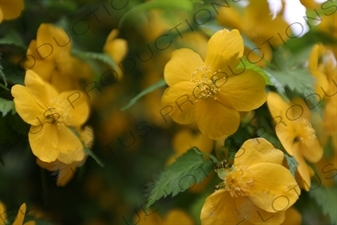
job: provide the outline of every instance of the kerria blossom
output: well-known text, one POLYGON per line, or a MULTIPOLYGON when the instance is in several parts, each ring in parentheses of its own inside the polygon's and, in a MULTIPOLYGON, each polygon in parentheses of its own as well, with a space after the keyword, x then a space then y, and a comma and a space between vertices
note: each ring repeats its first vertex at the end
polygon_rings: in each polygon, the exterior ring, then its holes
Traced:
POLYGON ((253 110, 259 107, 266 101, 265 82, 261 75, 254 71, 245 68, 237 69, 244 50, 243 40, 238 30, 229 31, 225 29, 217 32, 211 37, 208 43, 206 56, 204 62, 198 54, 191 50, 186 48, 175 50, 172 54, 172 58, 166 65, 164 71, 164 77, 169 87, 165 91, 162 97, 162 103, 164 107, 161 111, 165 108, 171 109, 169 114, 175 122, 182 124, 189 124, 195 121, 201 132, 212 139, 219 139, 231 135, 237 131, 240 123, 240 116, 239 112, 245 112, 253 110))
POLYGON ((0 23, 4 20, 9 20, 14 19, 20 16, 21 13, 24 8, 24 4, 23 0, 0 0, 0 23))
POLYGON ((310 110, 305 110, 305 103, 288 103, 284 101, 280 95, 274 92, 269 92, 267 100, 267 104, 270 112, 276 123, 275 128, 276 134, 287 153, 295 158, 298 163, 298 167, 297 170, 303 182, 304 189, 308 191, 311 185, 311 181, 310 177, 311 169, 304 160, 314 163, 318 162, 323 156, 323 150, 317 138, 316 133, 310 122, 310 114, 304 112, 310 110))
POLYGON ((227 224, 246 224, 259 224, 270 225, 281 224, 285 218, 285 211, 297 201, 300 190, 295 179, 292 175, 289 170, 282 166, 284 155, 282 151, 274 148, 269 142, 262 138, 246 140, 235 156, 233 165, 218 170, 218 175, 224 181, 221 185, 221 189, 216 191, 206 199, 201 211, 201 219, 202 225, 227 224), (270 218, 266 221, 260 218, 270 218))
MULTIPOLYGON (((23 120, 27 123, 31 125, 30 130, 28 135, 29 141, 33 154, 42 161, 47 162, 52 162, 58 159, 61 153, 66 154, 76 151, 76 149, 83 149, 83 145, 76 132, 76 128, 82 126, 88 118, 89 114, 89 106, 86 98, 84 94, 77 90, 63 92, 59 93, 48 83, 43 81, 35 72, 28 70, 25 77, 25 86, 19 85, 14 85, 11 91, 14 98, 15 109, 23 120)), ((79 160, 85 157, 84 151, 80 151, 77 156, 79 160)))

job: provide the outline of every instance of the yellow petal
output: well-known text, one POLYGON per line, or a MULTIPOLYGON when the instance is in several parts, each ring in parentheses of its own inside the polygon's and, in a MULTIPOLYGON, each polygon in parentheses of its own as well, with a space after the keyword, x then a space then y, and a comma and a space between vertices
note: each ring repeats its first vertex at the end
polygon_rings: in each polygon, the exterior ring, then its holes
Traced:
POLYGON ((6 208, 4 204, 0 201, 0 225, 6 225, 5 221, 6 222, 7 221, 6 208))
POLYGON ((223 190, 218 190, 212 194, 206 199, 204 204, 202 208, 200 217, 202 225, 233 224, 238 224, 245 219, 241 216, 240 216, 238 211, 235 206, 234 200, 227 191, 223 190))
POLYGON ((307 8, 312 9, 319 8, 320 6, 320 4, 319 3, 314 1, 315 0, 300 0, 301 4, 307 8))
POLYGON ((225 27, 232 28, 240 30, 242 30, 242 23, 240 22, 242 17, 239 13, 235 7, 231 7, 225 8, 227 7, 218 8, 219 14, 217 18, 220 24, 224 26, 225 27))
POLYGON ((249 198, 256 206, 268 212, 274 212, 283 211, 287 209, 296 202, 299 196, 300 190, 294 178, 290 172, 284 167, 280 165, 269 163, 259 163, 249 167, 249 171, 253 178, 253 185, 250 190, 249 198))
POLYGON ((41 160, 45 162, 51 162, 56 160, 58 156, 59 152, 57 149, 58 143, 59 145, 59 140, 57 134, 58 129, 56 124, 45 123, 43 126, 36 127, 32 126, 31 127, 28 135, 30 144, 33 154, 41 160))
POLYGON ((171 53, 171 57, 170 61, 166 64, 164 71, 164 76, 165 80, 169 87, 179 82, 187 81, 191 81, 191 75, 195 69, 203 64, 202 60, 198 54, 191 50, 186 48, 182 48, 174 51, 171 53))
POLYGON ((273 118, 273 123, 274 121, 276 128, 275 126, 276 133, 286 151, 291 155, 293 155, 293 144, 295 139, 297 135, 295 132, 294 124, 288 119, 286 118, 294 118, 291 114, 291 110, 288 111, 289 107, 290 108, 290 104, 288 104, 282 99, 280 95, 274 92, 269 92, 268 95, 267 100, 267 104, 270 112, 273 118))
POLYGON ((37 36, 36 41, 37 49, 36 49, 42 57, 42 59, 46 59, 50 60, 53 59, 63 52, 69 52, 71 48, 71 42, 70 37, 62 28, 55 26, 51 24, 42 23, 39 27, 37 31, 37 36))
POLYGON ((250 166, 259 163, 263 163, 265 162, 277 164, 281 165, 283 161, 284 157, 284 155, 282 151, 275 148, 273 145, 263 138, 253 138, 255 139, 250 139, 244 142, 242 146, 239 151, 235 154, 234 163, 234 165, 239 165, 239 164, 247 166, 250 166))
POLYGON ((62 157, 57 159, 65 161, 62 163, 68 163, 72 159, 77 159, 77 161, 79 161, 84 159, 85 155, 83 151, 83 146, 80 140, 79 139, 68 127, 64 126, 60 126, 57 130, 57 134, 59 142, 58 143, 57 149, 58 151, 70 155, 67 157, 62 157))
POLYGON ((267 97, 265 90, 265 82, 262 76, 255 72, 251 70, 247 70, 239 75, 229 77, 226 83, 222 85, 220 89, 222 94, 225 95, 232 105, 237 111, 250 111, 259 107, 266 101, 267 97))
MULTIPOLYGON (((16 18, 20 15, 22 10, 24 9, 24 5, 23 0, 18 0, 12 1, 4 0, 6 1, 1 1, 0 5, 1 9, 0 10, 3 18, 2 19, 7 20, 16 18)), ((0 17, 0 21, 1 23, 1 18, 0 17)))
POLYGON ((162 99, 162 110, 161 114, 164 115, 168 112, 171 111, 169 114, 175 122, 182 124, 189 124, 195 120, 195 108, 196 103, 194 98, 192 95, 192 91, 194 87, 194 83, 190 82, 179 82, 172 86, 167 88, 163 94, 162 99))
POLYGON ((293 157, 295 158, 298 163, 297 171, 299 176, 299 184, 308 192, 311 186, 311 182, 310 169, 308 165, 305 161, 303 157, 298 148, 298 143, 295 143, 294 146, 294 153, 293 157))
POLYGON ((196 121, 199 128, 201 132, 210 138, 216 140, 221 139, 225 135, 230 135, 236 132, 239 126, 240 122, 240 116, 238 112, 221 104, 220 102, 211 98, 201 99, 197 102, 196 109, 196 121))
POLYGON ((69 110, 69 112, 70 120, 68 125, 77 127, 82 125, 85 123, 89 116, 89 105, 86 97, 83 92, 77 90, 73 90, 71 91, 66 91, 59 94, 56 98, 56 100, 60 102, 65 104, 69 110))
POLYGON ((62 165, 64 166, 60 167, 57 179, 57 186, 62 186, 62 187, 66 186, 66 185, 74 176, 76 172, 77 168, 78 167, 74 164, 66 165, 68 164, 64 164, 62 165))
POLYGON ((49 84, 43 81, 35 72, 31 70, 27 70, 26 73, 25 77, 25 81, 26 89, 35 100, 42 108, 47 109, 50 99, 56 97, 58 93, 57 92, 54 87, 53 87, 49 84))
POLYGON ((179 225, 177 224, 186 225, 193 225, 195 224, 192 218, 184 211, 175 209, 176 210, 170 210, 164 219, 164 225, 179 225))
POLYGON ((302 223, 302 217, 299 211, 294 208, 295 207, 290 207, 285 213, 285 219, 281 225, 301 225, 302 223))
POLYGON ((47 108, 43 108, 36 102, 36 98, 33 98, 27 90, 27 88, 23 86, 19 85, 14 85, 11 90, 11 92, 14 98, 15 108, 18 113, 23 120, 29 124, 33 125, 34 126, 38 126, 45 122, 43 115, 46 109, 47 108))
POLYGON ((230 32, 225 29, 216 32, 210 39, 207 46, 207 51, 205 60, 205 64, 212 68, 211 74, 220 70, 226 72, 229 77, 233 74, 228 71, 228 67, 235 69, 239 63, 239 59, 243 56, 244 47, 242 38, 238 30, 233 30, 230 32))
POLYGON ((76 162, 81 162, 84 158, 86 154, 85 153, 82 146, 74 150, 72 149, 64 150, 60 150, 60 152, 58 158, 59 161, 66 164, 70 164, 76 162))
POLYGON ((322 147, 317 139, 316 139, 314 140, 313 141, 313 145, 311 146, 309 146, 302 142, 299 142, 298 149, 299 151, 304 157, 307 161, 314 163, 318 162, 323 156, 324 151, 322 147))
POLYGON ((13 225, 22 225, 23 223, 26 211, 26 205, 25 203, 21 205, 16 218, 13 223, 13 225))
POLYGON ((245 220, 250 222, 251 224, 260 225, 271 225, 280 224, 285 218, 285 212, 283 211, 275 213, 268 212, 259 208, 251 202, 251 200, 247 197, 236 197, 238 198, 234 198, 236 208, 244 218, 245 220))

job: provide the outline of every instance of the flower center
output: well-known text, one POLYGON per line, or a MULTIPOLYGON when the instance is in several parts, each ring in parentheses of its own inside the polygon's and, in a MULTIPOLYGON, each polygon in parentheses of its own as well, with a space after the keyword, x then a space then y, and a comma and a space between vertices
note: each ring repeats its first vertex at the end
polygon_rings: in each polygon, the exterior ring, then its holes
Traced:
POLYGON ((69 125, 71 120, 71 118, 69 112, 69 106, 64 102, 54 99, 52 99, 49 104, 47 109, 43 114, 46 119, 47 122, 49 123, 53 123, 57 122, 57 125, 69 125))
POLYGON ((301 118, 295 122, 295 128, 297 132, 297 135, 296 139, 309 147, 311 147, 314 145, 316 138, 315 130, 312 127, 310 123, 307 119, 301 118))
POLYGON ((208 66, 203 65, 203 66, 198 67, 192 72, 191 77, 191 81, 195 83, 195 86, 192 91, 193 96, 197 99, 197 101, 200 99, 212 97, 216 100, 215 94, 219 91, 221 86, 227 81, 227 77, 226 74, 220 71, 211 74, 211 68, 208 66))
POLYGON ((248 195, 253 184, 253 179, 247 167, 241 166, 233 167, 235 166, 233 166, 230 173, 226 176, 225 181, 225 189, 229 192, 232 197, 246 196, 248 195))

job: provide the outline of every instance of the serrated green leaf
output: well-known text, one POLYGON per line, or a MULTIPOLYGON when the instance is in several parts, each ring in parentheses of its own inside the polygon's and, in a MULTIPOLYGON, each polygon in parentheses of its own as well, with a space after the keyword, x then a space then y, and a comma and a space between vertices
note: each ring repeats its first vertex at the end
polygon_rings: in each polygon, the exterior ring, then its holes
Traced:
POLYGON ((213 170, 213 162, 210 160, 205 160, 202 155, 198 154, 195 150, 197 148, 192 148, 184 154, 177 159, 174 163, 170 165, 162 172, 157 180, 154 180, 153 188, 150 193, 146 208, 148 208, 152 205, 158 200, 162 198, 170 195, 173 197, 179 193, 185 191, 193 185, 199 183, 206 178, 209 173, 213 170))
POLYGON ((337 223, 337 215, 336 211, 337 207, 337 187, 328 188, 321 185, 317 188, 310 191, 309 194, 311 197, 315 199, 318 204, 322 207, 322 210, 324 214, 328 214, 332 223, 336 225, 337 223))
POLYGON ((15 114, 16 111, 15 110, 14 102, 10 100, 5 100, 7 99, 0 98, 0 112, 1 112, 3 117, 6 116, 9 111, 12 111, 12 115, 15 114))
POLYGON ((118 68, 116 64, 112 58, 108 55, 104 53, 89 52, 73 51, 73 54, 78 57, 84 59, 91 59, 99 61, 104 63, 110 66, 116 71, 118 71, 118 68))
POLYGON ((260 74, 264 79, 267 85, 273 85, 273 84, 270 79, 270 77, 267 72, 255 64, 252 63, 247 60, 246 57, 243 57, 239 60, 241 60, 241 62, 238 66, 237 68, 239 69, 241 68, 250 69, 260 74))
POLYGON ((295 173, 297 169, 298 165, 298 163, 295 158, 286 154, 284 154, 285 157, 288 165, 289 167, 289 169, 293 176, 295 177, 295 173))
POLYGON ((147 94, 148 94, 157 89, 165 85, 166 85, 166 83, 164 79, 163 79, 148 87, 144 90, 138 94, 138 95, 131 99, 127 105, 120 109, 123 111, 127 109, 137 102, 138 100, 139 99, 147 94))
POLYGON ((18 31, 12 30, 8 30, 3 38, 0 38, 0 46, 1 44, 6 45, 12 45, 25 49, 27 49, 28 48, 24 45, 20 36, 17 32, 18 31))
POLYGON ((140 4, 139 5, 134 7, 126 13, 124 15, 121 19, 118 26, 119 29, 122 29, 127 20, 132 19, 137 19, 139 14, 140 14, 149 10, 154 9, 162 8, 166 9, 170 9, 175 8, 179 10, 184 10, 190 12, 191 12, 193 8, 193 4, 191 1, 187 0, 182 0, 178 1, 150 1, 140 4))

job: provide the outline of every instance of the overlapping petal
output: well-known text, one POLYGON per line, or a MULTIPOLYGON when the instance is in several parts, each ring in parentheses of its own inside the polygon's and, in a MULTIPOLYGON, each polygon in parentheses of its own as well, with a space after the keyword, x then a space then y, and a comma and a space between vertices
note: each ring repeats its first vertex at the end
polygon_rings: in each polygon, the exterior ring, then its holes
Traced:
POLYGON ((266 140, 263 138, 257 138, 255 139, 250 139, 244 142, 242 146, 239 151, 235 154, 235 158, 234 165, 238 165, 241 164, 246 166, 250 166, 259 163, 263 163, 265 162, 277 164, 281 165, 283 161, 284 157, 284 155, 282 151, 277 149, 271 144, 266 140))
POLYGON ((218 71, 225 71, 229 76, 233 75, 228 71, 228 67, 235 69, 239 63, 239 59, 243 56, 244 47, 242 38, 238 30, 234 30, 230 31, 223 29, 225 30, 218 31, 211 37, 208 43, 206 56, 205 60, 205 64, 211 67, 212 74, 218 71))
POLYGON ((267 95, 264 89, 265 87, 265 82, 262 76, 255 72, 251 70, 245 70, 242 74, 235 76, 230 76, 225 84, 221 86, 220 90, 230 101, 233 107, 238 111, 250 111, 259 107, 266 101, 267 95))
POLYGON ((166 65, 164 71, 164 76, 166 83, 170 86, 171 86, 179 82, 191 81, 191 78, 193 71, 204 63, 198 54, 191 50, 186 48, 182 48, 174 51, 171 54, 171 59, 166 65))
POLYGON ((197 102, 195 116, 197 124, 201 132, 209 137, 209 138, 217 140, 222 138, 225 135, 230 135, 234 133, 238 129, 240 122, 240 116, 238 112, 221 104, 219 101, 211 99, 202 99, 197 102))
POLYGON ((160 112, 163 116, 170 112, 169 116, 170 115, 175 122, 182 124, 189 124, 195 120, 195 116, 196 104, 195 99, 192 94, 194 86, 193 82, 179 82, 172 86, 167 88, 164 93, 162 99, 162 108, 160 112))
POLYGON ((258 207, 268 212, 276 212, 285 210, 295 203, 299 196, 300 190, 294 178, 290 172, 283 166, 271 163, 259 163, 253 165, 249 167, 249 171, 253 177, 254 183, 251 188, 251 192, 249 196, 250 200, 258 207))

